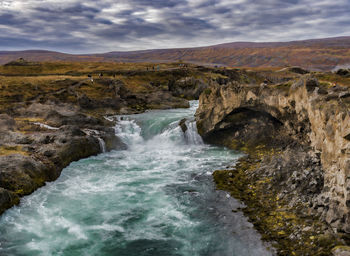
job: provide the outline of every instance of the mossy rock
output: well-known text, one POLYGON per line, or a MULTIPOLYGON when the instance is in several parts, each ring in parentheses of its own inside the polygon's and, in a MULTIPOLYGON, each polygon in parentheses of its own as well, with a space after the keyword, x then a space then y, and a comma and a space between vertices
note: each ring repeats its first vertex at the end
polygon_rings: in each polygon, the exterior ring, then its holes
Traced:
MULTIPOLYGON (((331 250, 334 246, 342 243, 339 239, 333 235, 326 235, 322 234, 322 224, 318 219, 313 216, 308 217, 299 215, 297 207, 293 208, 288 206, 288 202, 277 197, 278 192, 275 192, 269 177, 260 177, 256 172, 264 158, 273 158, 279 151, 267 147, 263 145, 255 146, 246 145, 237 141, 231 141, 231 146, 237 149, 243 149, 248 155, 240 159, 234 170, 218 170, 213 173, 213 177, 216 184, 217 189, 228 191, 233 197, 242 201, 247 207, 242 210, 249 220, 261 234, 264 241, 270 242, 275 241, 273 245, 277 250, 278 255, 330 255, 331 250), (313 227, 308 231, 302 232, 301 230, 307 226, 313 227), (297 230, 299 237, 293 236, 297 230)), ((301 208, 306 206, 299 205, 301 208)))

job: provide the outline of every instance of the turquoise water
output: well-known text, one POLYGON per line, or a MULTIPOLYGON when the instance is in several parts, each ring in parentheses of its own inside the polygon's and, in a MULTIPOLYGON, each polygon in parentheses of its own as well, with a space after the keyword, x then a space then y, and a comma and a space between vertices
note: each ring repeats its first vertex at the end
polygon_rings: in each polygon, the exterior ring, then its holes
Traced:
POLYGON ((229 150, 204 144, 196 131, 195 123, 191 120, 197 107, 197 102, 191 102, 191 109, 184 109, 153 111, 138 115, 120 117, 115 131, 128 146, 128 150, 105 153, 76 162, 64 169, 59 179, 51 183, 22 199, 21 204, 7 211, 0 219, 0 255, 58 255, 71 256, 89 255, 146 256, 153 255, 167 256, 178 255, 187 256, 206 255, 210 256, 241 255, 272 255, 264 247, 259 236, 245 218, 241 212, 231 212, 242 205, 223 191, 215 191, 211 174, 216 169, 232 165, 240 155, 229 150), (178 124, 182 118, 188 118, 187 125, 189 129, 184 135, 178 124))

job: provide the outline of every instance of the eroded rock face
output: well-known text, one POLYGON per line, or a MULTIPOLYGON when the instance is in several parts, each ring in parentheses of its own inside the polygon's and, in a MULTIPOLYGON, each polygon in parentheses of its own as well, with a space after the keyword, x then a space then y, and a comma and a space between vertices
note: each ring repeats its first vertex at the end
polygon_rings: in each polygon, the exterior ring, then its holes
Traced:
MULTIPOLYGON (((321 85, 318 81, 309 75, 305 75, 291 85, 278 84, 272 85, 245 85, 232 82, 221 85, 214 85, 209 88, 210 92, 201 94, 199 108, 196 114, 197 126, 200 134, 208 141, 229 146, 233 143, 245 145, 262 143, 284 150, 297 147, 303 152, 316 158, 315 162, 320 161, 320 165, 315 180, 309 183, 316 182, 314 195, 308 198, 311 209, 336 230, 350 233, 350 97, 346 96, 350 93, 347 88, 338 86, 331 89, 321 85)), ((301 173, 286 173, 284 177, 280 177, 288 188, 293 185, 288 181, 292 175, 297 176, 301 173)), ((300 190, 294 197, 302 198, 306 192, 300 190)))
POLYGON ((97 118, 83 114, 76 107, 65 104, 53 104, 49 102, 45 104, 41 103, 34 103, 25 108, 20 107, 15 110, 14 117, 11 117, 5 114, 0 115, 0 122, 1 126, 0 137, 0 214, 8 208, 18 203, 21 196, 28 195, 43 185, 48 181, 52 181, 58 178, 63 168, 70 164, 71 162, 97 154, 106 149, 108 151, 115 149, 125 149, 126 145, 121 140, 115 136, 114 123, 102 118, 97 118), (106 148, 102 150, 99 139, 104 139, 106 148))
POLYGON ((175 96, 180 96, 185 97, 189 99, 198 99, 200 95, 208 86, 208 84, 201 80, 193 77, 185 77, 175 81, 169 81, 168 88, 169 86, 169 91, 175 96))
POLYGON ((5 189, 1 188, 0 189, 0 213, 4 212, 7 208, 9 208, 14 205, 19 203, 19 197, 14 193, 5 189))

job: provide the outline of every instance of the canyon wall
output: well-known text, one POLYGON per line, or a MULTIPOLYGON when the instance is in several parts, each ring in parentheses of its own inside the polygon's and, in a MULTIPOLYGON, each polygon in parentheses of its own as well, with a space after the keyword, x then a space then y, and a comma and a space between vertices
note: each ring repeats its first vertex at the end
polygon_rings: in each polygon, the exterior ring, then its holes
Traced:
POLYGON ((278 84, 243 84, 239 82, 232 81, 223 85, 213 85, 200 96, 200 103, 196 115, 198 129, 203 138, 210 142, 240 149, 246 149, 252 146, 265 145, 276 148, 280 156, 289 152, 289 167, 283 164, 277 168, 277 172, 286 172, 285 186, 276 190, 277 193, 288 194, 291 200, 301 197, 308 207, 308 215, 316 215, 329 224, 335 232, 350 233, 350 107, 350 92, 347 87, 337 86, 321 83, 310 75, 305 75, 296 80, 278 84), (298 190, 298 185, 308 187, 315 185, 318 189, 308 196, 304 195, 308 190, 298 190), (302 181, 296 181, 296 175, 300 177, 300 173, 307 173, 302 181), (316 175, 318 179, 308 180, 306 175, 316 175), (312 159, 309 165, 301 164, 307 158, 312 159), (299 157, 300 153, 305 153, 306 157, 299 157), (290 167, 295 165, 302 169, 290 167), (319 167, 315 168, 320 162, 319 167))

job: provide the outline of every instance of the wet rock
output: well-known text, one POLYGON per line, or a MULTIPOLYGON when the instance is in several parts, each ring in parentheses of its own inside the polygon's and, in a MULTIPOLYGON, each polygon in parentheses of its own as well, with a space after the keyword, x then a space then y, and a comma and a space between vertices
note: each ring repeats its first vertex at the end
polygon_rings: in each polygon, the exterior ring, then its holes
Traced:
POLYGON ((37 188, 43 185, 46 180, 49 180, 49 171, 42 162, 36 160, 31 157, 19 154, 13 154, 6 156, 0 156, 0 187, 4 188, 15 193, 19 195, 26 195, 32 192, 37 188))
POLYGON ((94 155, 96 155, 101 152, 100 151, 100 147, 98 142, 95 138, 91 137, 76 137, 71 139, 68 143, 64 144, 57 153, 54 160, 54 163, 62 168, 68 166, 71 162, 94 155))
MULTIPOLYGON (((299 239, 308 233, 316 234, 330 225, 332 235, 338 236, 337 232, 349 232, 347 214, 350 210, 346 202, 348 197, 345 192, 347 188, 346 181, 349 172, 348 161, 349 144, 347 138, 350 122, 350 116, 347 108, 342 106, 339 94, 345 95, 350 92, 348 88, 323 88, 328 92, 320 94, 316 93, 320 85, 316 79, 310 75, 305 75, 292 83, 288 90, 276 87, 272 91, 268 86, 262 87, 233 83, 227 83, 221 86, 214 84, 208 89, 208 93, 200 95, 200 103, 196 115, 198 131, 207 142, 222 145, 243 151, 254 159, 249 161, 245 158, 242 176, 237 176, 224 178, 215 172, 214 177, 218 187, 227 189, 250 206, 247 215, 253 219, 254 223, 269 238, 271 234, 273 222, 256 211, 268 211, 267 216, 276 216, 275 212, 267 208, 271 201, 295 215, 297 219, 309 219, 310 223, 316 218, 321 224, 318 231, 308 223, 307 228, 295 226, 290 230, 286 226, 280 227, 275 236, 281 237, 280 244, 285 238, 282 232, 289 233, 291 230, 297 232, 291 236, 295 239, 299 239), (335 96, 329 102, 334 101, 338 103, 330 104, 326 101, 331 94, 335 96), (254 163, 256 158, 260 160, 258 166, 254 163), (244 180, 254 185, 245 185, 244 180), (269 194, 278 195, 277 199, 269 194), (254 215, 260 216, 258 221, 254 215)), ((318 238, 314 235, 309 235, 308 239, 310 244, 315 242, 318 238)), ((323 248, 325 252, 329 252, 331 244, 338 239, 334 239, 323 248)), ((316 247, 311 246, 316 253, 316 247)), ((283 255, 289 255, 286 251, 283 255)))
POLYGON ((5 189, 1 188, 0 189, 0 214, 4 212, 7 209, 14 205, 19 203, 19 197, 14 193, 5 189))
POLYGON ((188 128, 186 124, 187 119, 185 118, 181 120, 180 119, 179 125, 181 129, 183 132, 183 133, 187 133, 186 132, 188 128))
POLYGON ((116 150, 125 150, 127 149, 127 145, 124 143, 122 141, 119 137, 116 136, 112 133, 107 133, 103 135, 102 134, 102 139, 104 140, 106 145, 106 149, 107 151, 116 150))

